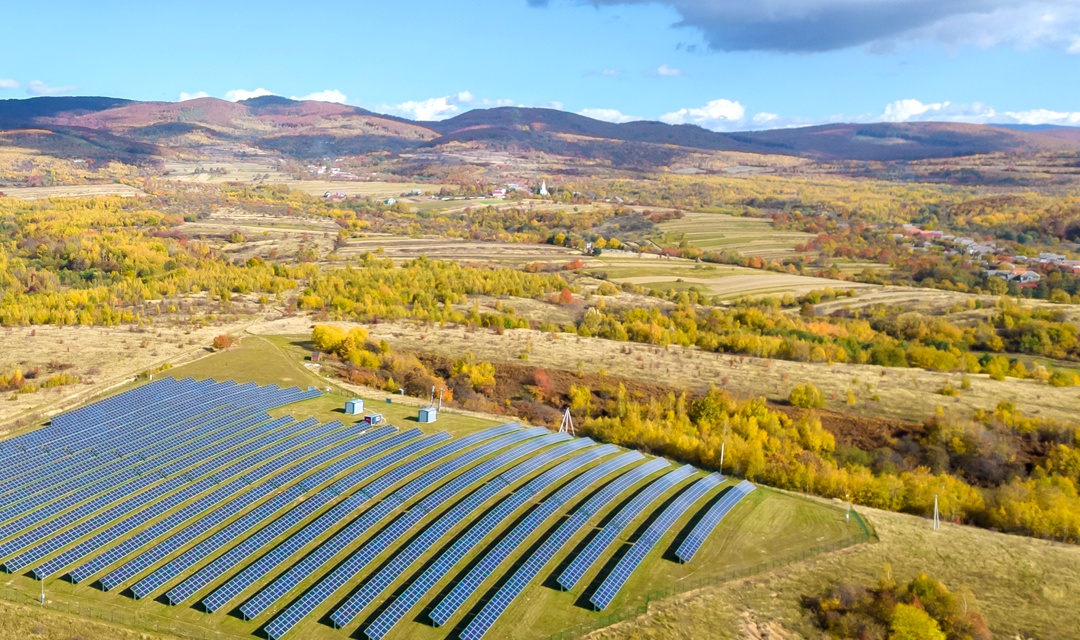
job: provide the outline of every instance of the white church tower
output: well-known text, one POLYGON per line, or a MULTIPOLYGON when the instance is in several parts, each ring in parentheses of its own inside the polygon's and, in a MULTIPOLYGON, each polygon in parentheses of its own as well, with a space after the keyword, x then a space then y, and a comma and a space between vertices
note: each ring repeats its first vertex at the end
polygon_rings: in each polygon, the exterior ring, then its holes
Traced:
POLYGON ((541 196, 545 196, 549 195, 546 185, 546 180, 543 180, 539 192, 540 197, 541 196))

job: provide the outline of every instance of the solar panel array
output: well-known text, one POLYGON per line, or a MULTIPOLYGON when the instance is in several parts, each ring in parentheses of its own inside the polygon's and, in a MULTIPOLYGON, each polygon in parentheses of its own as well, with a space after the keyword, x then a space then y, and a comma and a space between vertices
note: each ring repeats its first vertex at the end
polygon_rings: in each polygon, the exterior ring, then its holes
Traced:
MULTIPOLYGON (((455 566, 474 548, 517 510, 539 493, 583 466, 617 451, 617 447, 605 445, 588 449, 569 460, 543 473, 518 490, 503 499, 481 519, 475 523, 449 548, 443 551, 423 574, 413 581, 403 593, 393 600, 380 616, 364 630, 369 638, 382 638, 455 566)), ((555 459, 577 451, 587 440, 583 439, 566 443, 552 452, 555 459)), ((335 620, 339 627, 347 623, 343 616, 335 620)), ((502 478, 510 484, 511 480, 505 473, 502 478)), ((532 470, 523 472, 523 477, 532 470)))
POLYGON ((606 608, 618 593, 649 552, 692 504, 701 498, 709 491, 725 479, 719 474, 711 474, 694 483, 669 504, 630 548, 606 577, 594 594, 590 597, 590 601, 598 611, 606 608))
MULTIPOLYGON (((299 550, 344 520, 351 513, 371 499, 364 491, 365 487, 350 495, 331 509, 279 544, 202 600, 203 609, 209 612, 216 611, 282 564, 299 550)), ((445 434, 435 434, 411 443, 361 468, 332 487, 331 491, 350 481, 353 477, 361 477, 370 484, 369 474, 378 478, 388 468, 450 437, 445 434)), ((405 440, 413 434, 407 433, 390 440, 405 440)))
POLYGON ((483 556, 464 578, 458 581, 450 592, 437 603, 429 616, 436 625, 443 626, 511 553, 519 547, 548 518, 553 515, 565 504, 590 488, 594 483, 626 466, 642 459, 642 454, 631 451, 603 463, 576 477, 539 504, 503 538, 483 556))
POLYGON ((645 508, 678 483, 693 475, 695 469, 689 464, 668 473, 652 482, 619 510, 604 527, 571 562, 557 579, 563 589, 572 589, 586 572, 592 567, 612 542, 642 513, 645 508))
POLYGON ((668 466, 668 461, 661 459, 654 459, 616 478, 597 492, 574 511, 526 560, 499 589, 493 598, 487 602, 477 616, 473 618, 460 635, 464 640, 476 640, 482 637, 509 606, 537 575, 593 516, 619 495, 648 476, 668 466))
MULTIPOLYGON (((497 427, 443 445, 438 449, 403 466, 406 471, 417 471, 442 458, 448 459, 405 485, 364 513, 360 517, 322 545, 240 608, 247 620, 260 614, 334 557, 362 534, 377 525, 412 497, 446 476, 477 460, 521 439, 533 437, 546 430, 539 428, 502 436, 499 441, 462 453, 469 446, 490 437, 506 433, 507 428, 497 427)), ((300 619, 296 617, 306 603, 320 595, 319 585, 269 625, 266 630, 271 637, 278 637, 300 619)), ((515 425, 512 430, 520 429, 515 425)))
MULTIPOLYGON (((444 596, 427 603, 432 623, 447 625, 513 557, 512 569, 490 599, 479 601, 459 636, 471 640, 483 637, 524 591, 608 509, 615 512, 557 579, 564 588, 573 588, 607 550, 658 499, 696 471, 685 466, 649 481, 670 463, 544 429, 505 424, 460 438, 386 426, 363 430, 354 425, 269 417, 268 410, 320 395, 317 390, 166 378, 56 417, 47 427, 0 443, 0 567, 9 572, 28 570, 39 580, 64 574, 75 584, 96 579, 103 591, 128 586, 135 599, 161 594, 173 605, 195 600, 209 613, 235 605, 246 620, 262 616, 291 601, 259 627, 264 636, 277 640, 329 607, 329 623, 345 628, 373 606, 384 604, 362 631, 368 638, 383 639, 445 580, 444 596), (612 505, 637 486, 644 485, 619 509, 612 505), (521 554, 538 537, 532 552, 521 554)), ((714 474, 688 486, 651 524, 600 585, 592 600, 598 610, 608 604, 635 568, 684 513, 724 478, 714 474)), ((705 511, 675 553, 683 563, 691 560, 726 514, 755 487, 745 481, 729 489, 705 511)))
POLYGON ((678 547, 675 553, 681 563, 690 562, 706 539, 728 513, 747 495, 755 489, 754 485, 748 481, 744 480, 730 489, 708 510, 678 547))

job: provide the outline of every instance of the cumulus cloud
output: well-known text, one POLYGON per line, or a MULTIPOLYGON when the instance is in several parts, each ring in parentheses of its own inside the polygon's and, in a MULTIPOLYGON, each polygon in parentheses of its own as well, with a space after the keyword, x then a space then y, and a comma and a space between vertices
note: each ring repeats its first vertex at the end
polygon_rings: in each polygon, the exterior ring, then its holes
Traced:
POLYGON ((184 101, 210 97, 208 93, 203 91, 199 91, 190 93, 186 92, 181 92, 179 95, 179 101, 183 102, 184 101))
MULTIPOLYGON (((1075 37, 1080 31, 1080 4, 1075 0, 771 0, 767 2, 739 0, 656 0, 671 7, 681 17, 676 26, 691 28, 700 32, 711 49, 722 51, 765 50, 787 52, 818 52, 861 46, 885 50, 900 42, 929 41, 950 45, 967 44, 982 46, 1008 45, 1018 47, 1049 46, 1071 51, 1080 50, 1075 37)), ((645 0, 588 0, 595 5, 639 4, 645 0)), ((527 0, 531 6, 547 6, 547 1, 527 0)))
POLYGON ((0 78, 0 90, 15 90, 21 88, 21 83, 15 80, 11 79, 0 78))
POLYGON ((347 100, 346 95, 341 91, 334 89, 329 89, 308 94, 300 97, 292 96, 291 99, 296 100, 305 100, 345 104, 347 100))
POLYGON ((642 120, 640 117, 624 114, 617 109, 603 108, 586 108, 579 111, 579 115, 599 120, 615 123, 623 123, 642 120))
POLYGON ((496 99, 478 98, 469 91, 462 91, 455 94, 416 101, 408 101, 396 104, 383 105, 375 109, 379 111, 418 121, 434 121, 441 120, 455 116, 464 110, 475 108, 485 108, 514 105, 514 101, 503 99, 496 99))
POLYGON ((660 116, 659 121, 671 124, 692 124, 715 130, 727 130, 743 126, 746 111, 744 106, 738 102, 726 99, 715 99, 701 107, 691 108, 683 108, 660 116))
POLYGON ((254 90, 237 89, 226 92, 225 99, 233 102, 237 102, 253 98, 270 95, 275 95, 270 91, 261 87, 254 90))
POLYGON ((28 94, 35 96, 53 96, 71 92, 76 90, 77 86, 72 85, 58 86, 51 86, 40 80, 33 80, 27 84, 26 90, 28 94))
POLYGON ((1012 120, 1017 124, 1034 125, 1043 125, 1080 126, 1080 112, 1063 112, 1044 109, 1035 109, 1026 111, 1010 112, 1006 112, 1006 116, 1012 120))
POLYGON ((869 119, 888 122, 913 122, 924 121, 959 122, 977 124, 1007 124, 1080 126, 1080 112, 1057 111, 1043 108, 1015 111, 999 111, 992 107, 981 102, 969 103, 955 103, 947 101, 925 103, 919 100, 910 98, 895 101, 886 105, 880 117, 869 119))
POLYGON ((674 77, 681 76, 682 72, 680 69, 672 67, 666 64, 661 64, 655 71, 656 75, 664 77, 674 77))

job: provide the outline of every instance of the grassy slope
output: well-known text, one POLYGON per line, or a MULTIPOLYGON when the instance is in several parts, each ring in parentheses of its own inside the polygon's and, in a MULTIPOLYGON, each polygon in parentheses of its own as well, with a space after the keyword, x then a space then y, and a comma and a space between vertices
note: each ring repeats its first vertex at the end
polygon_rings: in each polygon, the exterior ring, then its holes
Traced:
POLYGON ((712 587, 652 605, 648 615, 593 634, 599 640, 662 638, 733 638, 766 632, 782 637, 789 635, 819 638, 820 634, 800 607, 801 597, 816 594, 838 581, 876 583, 886 562, 891 564, 896 581, 907 581, 922 569, 945 581, 955 591, 971 591, 996 637, 1078 638, 1080 611, 1075 605, 1075 594, 1080 592, 1080 547, 1045 542, 944 523, 942 531, 934 533, 926 520, 905 515, 873 510, 863 510, 881 538, 879 544, 865 545, 797 564, 759 577, 712 587))

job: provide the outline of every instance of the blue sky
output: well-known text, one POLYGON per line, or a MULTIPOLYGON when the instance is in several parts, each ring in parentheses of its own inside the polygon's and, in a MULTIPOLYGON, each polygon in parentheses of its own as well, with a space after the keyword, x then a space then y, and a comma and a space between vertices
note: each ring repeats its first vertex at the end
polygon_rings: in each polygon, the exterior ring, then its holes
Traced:
POLYGON ((145 100, 171 100, 203 95, 237 99, 259 92, 326 99, 421 119, 443 118, 477 107, 506 104, 555 107, 616 121, 634 118, 696 123, 719 131, 826 122, 929 119, 983 122, 1080 124, 1080 0, 594 0, 348 1, 316 4, 277 1, 81 2, 54 0, 48 3, 8 3, 0 49, 0 99, 33 95, 104 95, 145 100))

